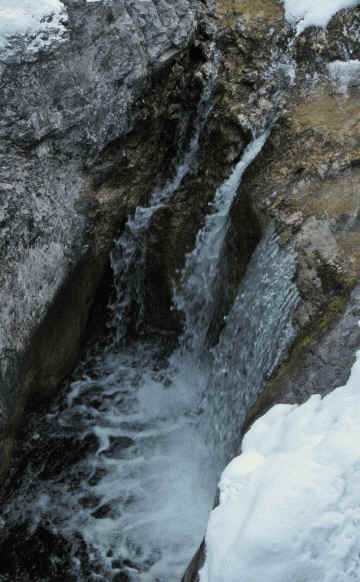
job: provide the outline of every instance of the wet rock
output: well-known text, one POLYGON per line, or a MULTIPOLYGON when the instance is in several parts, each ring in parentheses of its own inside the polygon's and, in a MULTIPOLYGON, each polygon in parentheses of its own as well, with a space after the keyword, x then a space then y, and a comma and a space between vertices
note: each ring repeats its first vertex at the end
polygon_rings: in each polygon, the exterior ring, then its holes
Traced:
POLYGON ((205 557, 205 541, 203 541, 200 546, 198 550, 195 554, 184 575, 181 582, 197 582, 199 578, 198 573, 204 565, 205 557))
POLYGON ((49 529, 39 526, 35 535, 29 534, 26 524, 21 524, 11 529, 4 541, 0 538, 1 561, 0 566, 0 578, 2 582, 12 582, 16 580, 23 582, 44 582, 49 580, 69 582, 75 582, 77 576, 72 573, 72 545, 59 534, 55 534, 49 529), (52 560, 52 555, 61 556, 61 560, 52 560))
POLYGON ((95 495, 90 493, 90 494, 85 496, 79 500, 80 505, 85 508, 96 508, 99 504, 101 500, 98 496, 95 495))
POLYGON ((88 482, 90 486, 96 486, 106 474, 106 469, 101 467, 97 467, 93 475, 89 478, 88 482))
POLYGON ((97 519, 102 519, 111 517, 111 515, 113 511, 110 503, 106 504, 105 504, 100 507, 95 511, 91 514, 97 519))
POLYGON ((149 2, 86 3, 68 0, 66 29, 61 37, 37 50, 29 37, 13 38, 1 58, 0 78, 3 89, 0 99, 1 120, 0 140, 0 263, 2 274, 0 313, 0 473, 4 472, 10 460, 13 436, 21 420, 29 393, 32 401, 47 400, 76 362, 97 289, 109 290, 101 282, 108 265, 108 254, 114 235, 122 226, 128 211, 140 202, 144 203, 155 185, 161 185, 173 171, 176 160, 176 144, 184 125, 189 122, 201 88, 194 75, 204 60, 203 42, 208 42, 211 35, 211 3, 183 0, 172 4, 149 2))

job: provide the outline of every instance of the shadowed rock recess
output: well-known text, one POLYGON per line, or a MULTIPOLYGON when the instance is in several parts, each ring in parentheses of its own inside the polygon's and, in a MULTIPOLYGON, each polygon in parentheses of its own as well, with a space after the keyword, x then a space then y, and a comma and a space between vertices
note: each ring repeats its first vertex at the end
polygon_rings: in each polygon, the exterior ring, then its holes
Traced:
MULTIPOLYGON (((197 108, 210 74, 214 76, 210 111, 200 135, 197 156, 169 202, 152 215, 146 238, 141 336, 181 334, 184 316, 173 308, 174 288, 219 186, 224 182, 252 139, 269 130, 265 146, 245 171, 239 192, 232 203, 213 288, 213 310, 207 333, 207 345, 215 350, 239 290, 256 259, 255 250, 269 228, 274 228, 280 249, 294 257, 293 283, 298 296, 291 314, 291 340, 264 376, 260 394, 248 401, 245 422, 239 422, 238 439, 232 447, 240 451, 242 436, 255 420, 277 402, 302 403, 314 392, 324 395, 345 383, 360 345, 360 130, 360 77, 345 81, 331 74, 330 62, 360 59, 360 7, 338 12, 324 29, 309 27, 299 36, 284 18, 283 4, 275 0, 107 0, 89 3, 84 0, 66 0, 62 32, 34 50, 34 35, 12 36, 0 53, 0 475, 5 479, 18 433, 31 406, 48 404, 75 365, 86 340, 103 326, 108 296, 112 293, 109 254, 115 237, 123 233, 127 217, 151 202, 151 194, 170 182, 193 136, 197 108), (216 76, 209 64, 218 63, 216 76)), ((205 551, 204 541, 183 577, 183 582, 197 582, 205 551)), ((134 305, 130 319, 135 320, 140 305, 134 305)), ((130 324, 129 337, 140 331, 130 324)))

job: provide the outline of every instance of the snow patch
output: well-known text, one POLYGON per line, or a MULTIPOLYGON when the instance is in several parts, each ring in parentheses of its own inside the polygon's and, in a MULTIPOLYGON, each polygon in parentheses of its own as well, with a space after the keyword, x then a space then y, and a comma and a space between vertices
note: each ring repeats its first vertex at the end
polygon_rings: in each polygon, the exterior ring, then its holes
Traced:
POLYGON ((360 85, 360 60, 352 60, 344 61, 336 60, 328 65, 330 79, 334 82, 337 92, 347 96, 349 86, 355 87, 360 85))
POLYGON ((223 472, 220 482, 220 504, 211 514, 206 535, 207 557, 200 575, 200 582, 238 582, 244 580, 275 582, 351 582, 360 576, 360 558, 358 545, 360 521, 359 481, 360 477, 360 350, 346 386, 337 389, 325 397, 314 395, 303 405, 276 405, 253 425, 244 438, 241 455, 232 460, 223 472))
POLYGON ((60 0, 15 0, 1 0, 0 13, 0 50, 6 46, 10 37, 17 35, 30 35, 40 32, 45 36, 39 40, 39 45, 42 41, 46 46, 47 42, 46 34, 55 30, 63 30, 63 22, 66 17, 66 8, 60 0))
POLYGON ((301 34, 307 27, 312 26, 326 27, 333 16, 340 10, 354 7, 359 3, 358 0, 281 0, 285 8, 285 17, 289 23, 296 26, 297 34, 301 34))

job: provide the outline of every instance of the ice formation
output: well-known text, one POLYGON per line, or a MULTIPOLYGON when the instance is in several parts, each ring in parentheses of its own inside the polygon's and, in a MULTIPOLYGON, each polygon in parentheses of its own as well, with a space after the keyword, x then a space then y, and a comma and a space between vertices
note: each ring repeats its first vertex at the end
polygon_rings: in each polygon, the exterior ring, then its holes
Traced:
POLYGON ((277 405, 255 422, 244 438, 241 455, 233 459, 223 472, 220 482, 220 504, 211 514, 206 535, 207 557, 200 578, 201 582, 238 582, 242 580, 277 582, 350 582, 359 578, 360 566, 359 546, 360 504, 359 485, 360 469, 360 350, 348 382, 325 397, 314 395, 303 405, 277 405))

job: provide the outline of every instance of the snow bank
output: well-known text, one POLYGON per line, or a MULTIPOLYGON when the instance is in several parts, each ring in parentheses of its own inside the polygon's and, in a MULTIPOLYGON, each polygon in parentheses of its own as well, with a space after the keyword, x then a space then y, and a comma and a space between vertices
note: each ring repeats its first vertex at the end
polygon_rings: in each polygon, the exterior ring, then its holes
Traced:
POLYGON ((61 20, 65 14, 65 8, 63 4, 60 0, 1 0, 0 9, 0 49, 6 45, 8 37, 17 34, 31 34, 40 30, 45 32, 50 29, 58 28, 62 27, 61 20))
POLYGON ((285 17, 291 24, 296 25, 297 30, 297 34, 299 34, 306 28, 313 25, 315 26, 326 27, 331 18, 340 10, 356 6, 359 2, 359 0, 281 0, 285 8, 285 17))
POLYGON ((220 483, 220 505, 211 514, 206 535, 207 559, 200 576, 200 582, 315 582, 352 582, 360 577, 359 529, 360 520, 360 351, 347 384, 322 399, 317 394, 302 405, 277 405, 255 423, 244 438, 242 455, 234 459, 223 472, 220 483))

